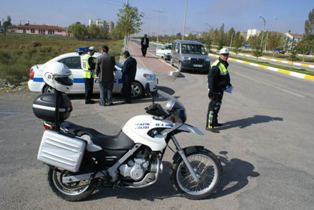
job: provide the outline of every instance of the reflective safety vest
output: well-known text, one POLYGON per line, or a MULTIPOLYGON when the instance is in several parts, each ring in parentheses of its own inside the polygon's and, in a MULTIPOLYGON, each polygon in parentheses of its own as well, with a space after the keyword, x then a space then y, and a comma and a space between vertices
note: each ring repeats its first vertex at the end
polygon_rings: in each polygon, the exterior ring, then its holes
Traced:
POLYGON ((218 58, 212 65, 212 67, 215 66, 217 66, 220 72, 220 75, 223 76, 228 74, 228 70, 227 69, 221 62, 219 63, 219 60, 218 58), (219 64, 218 66, 218 62, 219 64))
POLYGON ((90 54, 86 54, 82 56, 82 63, 83 67, 82 65, 83 73, 83 78, 95 78, 95 70, 90 70, 91 67, 90 66, 88 62, 89 58, 92 57, 90 54))

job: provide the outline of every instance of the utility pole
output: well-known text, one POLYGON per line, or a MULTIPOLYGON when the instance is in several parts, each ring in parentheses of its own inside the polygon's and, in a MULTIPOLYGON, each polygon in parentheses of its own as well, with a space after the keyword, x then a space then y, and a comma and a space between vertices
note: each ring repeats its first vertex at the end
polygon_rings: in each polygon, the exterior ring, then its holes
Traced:
MULTIPOLYGON (((160 15, 157 15, 160 17, 157 17, 157 27, 160 27, 161 14, 165 12, 161 10, 153 10, 153 12, 155 12, 160 15)), ((159 43, 159 36, 158 29, 156 33, 157 39, 157 43, 159 43)), ((160 31, 160 28, 159 29, 160 31)))
MULTIPOLYGON (((128 37, 127 30, 125 30, 124 43, 124 51, 127 50, 128 50, 128 45, 127 47, 128 43, 128 37)), ((129 4, 129 0, 126 0, 126 6, 130 5, 129 4)))
POLYGON ((186 0, 185 3, 185 9, 184 22, 183 29, 182 40, 184 40, 185 32, 186 20, 187 14, 188 0, 186 0))
POLYGON ((232 47, 233 40, 235 33, 232 33, 231 37, 230 46, 230 50, 232 47))
MULTIPOLYGON (((264 31, 266 34, 266 19, 262 16, 258 16, 263 20, 264 27, 264 31)), ((261 42, 261 48, 263 48, 263 41, 264 37, 263 39, 264 35, 265 34, 263 34, 261 42)), ((266 45, 267 37, 265 37, 265 47, 264 48, 266 52, 266 45)))

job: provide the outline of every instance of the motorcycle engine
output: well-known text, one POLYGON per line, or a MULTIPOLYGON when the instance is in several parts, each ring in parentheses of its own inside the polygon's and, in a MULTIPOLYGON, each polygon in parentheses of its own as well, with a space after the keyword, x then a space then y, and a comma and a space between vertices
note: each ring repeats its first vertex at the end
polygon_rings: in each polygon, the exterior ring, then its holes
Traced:
POLYGON ((120 173, 123 177, 128 178, 130 178, 135 181, 141 180, 144 176, 149 166, 149 161, 144 157, 148 157, 144 154, 137 154, 134 158, 128 161, 127 164, 122 164, 119 168, 120 173))

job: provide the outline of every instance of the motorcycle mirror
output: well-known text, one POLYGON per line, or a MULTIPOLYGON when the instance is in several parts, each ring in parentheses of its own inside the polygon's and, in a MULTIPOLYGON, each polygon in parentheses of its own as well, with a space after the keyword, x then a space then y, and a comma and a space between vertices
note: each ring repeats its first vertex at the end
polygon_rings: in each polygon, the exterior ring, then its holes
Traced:
POLYGON ((152 95, 152 103, 154 104, 155 97, 157 96, 157 89, 155 89, 152 91, 150 87, 150 85, 148 82, 145 86, 146 93, 148 93, 151 97, 152 95))

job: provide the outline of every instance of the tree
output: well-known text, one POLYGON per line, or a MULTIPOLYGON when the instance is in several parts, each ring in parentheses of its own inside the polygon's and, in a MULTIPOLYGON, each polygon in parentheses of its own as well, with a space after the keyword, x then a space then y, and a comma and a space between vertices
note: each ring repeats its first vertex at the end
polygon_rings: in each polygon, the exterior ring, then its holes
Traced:
POLYGON ((204 33, 202 37, 203 39, 203 43, 204 41, 205 47, 206 47, 208 52, 210 52, 212 43, 212 41, 211 37, 210 32, 206 32, 208 33, 204 33))
POLYGON ((8 15, 7 18, 3 23, 4 33, 6 34, 7 31, 10 26, 12 26, 11 19, 10 15, 9 17, 8 15))
MULTIPOLYGON (((309 38, 305 38, 302 40, 298 43, 297 42, 296 48, 296 52, 303 54, 303 55, 307 54, 311 54, 313 49, 314 49, 314 39, 309 38)), ((304 56, 303 57, 303 62, 304 60, 304 56)))
POLYGON ((224 31, 224 25, 223 23, 219 30, 219 34, 218 49, 219 49, 223 48, 225 36, 224 31))
POLYGON ((232 47, 233 45, 234 40, 235 36, 236 33, 234 28, 233 27, 227 32, 226 36, 225 45, 228 46, 232 47))
POLYGON ((310 12, 308 16, 308 20, 305 21, 305 36, 312 35, 314 35, 314 7, 311 12, 310 12))
POLYGON ((91 25, 87 28, 88 36, 91 39, 104 39, 108 38, 108 32, 105 28, 101 27, 96 26, 98 25, 93 24, 91 25))
POLYGON ((76 23, 75 23, 69 26, 68 29, 69 33, 76 38, 80 40, 86 39, 88 35, 88 31, 85 25, 84 25, 79 22, 78 22, 76 23))
POLYGON ((259 35, 254 36, 250 36, 249 40, 248 41, 252 48, 254 49, 253 54, 257 57, 258 57, 262 56, 263 48, 261 44, 261 40, 263 35, 261 32, 259 35))
POLYGON ((127 4, 125 4, 123 8, 119 10, 118 16, 118 20, 116 26, 115 34, 121 36, 127 37, 132 34, 134 34, 140 32, 140 28, 142 24, 141 18, 143 17, 143 14, 139 12, 139 11, 136 7, 132 7, 127 4))
POLYGON ((283 38, 282 34, 274 32, 268 32, 267 38, 268 37, 267 41, 266 45, 267 43, 267 49, 272 50, 276 49, 277 48, 283 49, 284 47, 284 36, 283 38))
POLYGON ((236 53, 237 53, 239 49, 243 44, 245 40, 245 39, 241 33, 242 32, 237 32, 234 36, 233 40, 233 44, 232 45, 234 46, 236 53))

